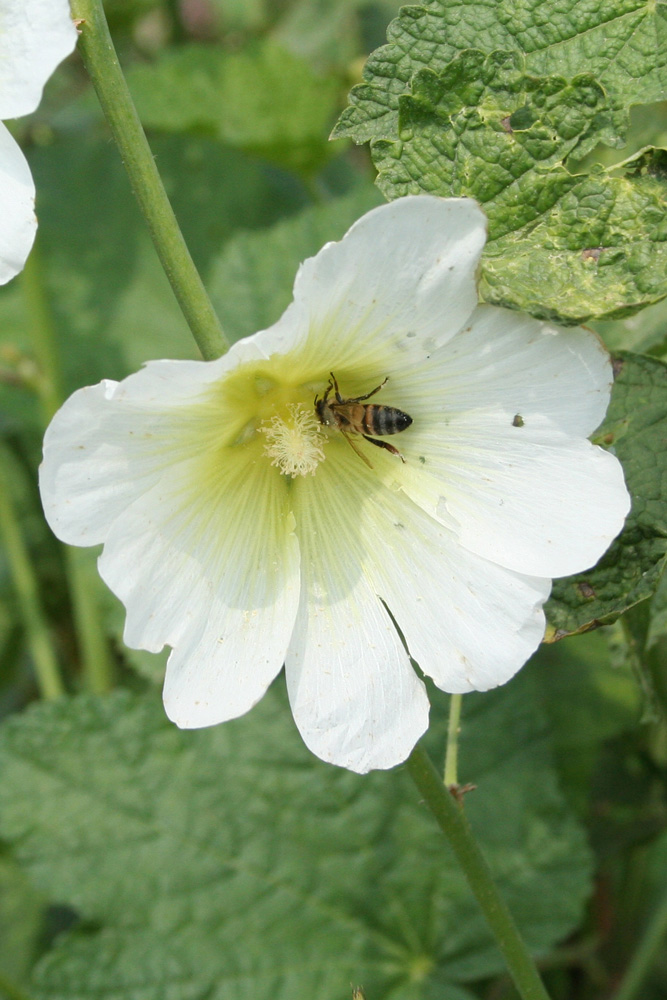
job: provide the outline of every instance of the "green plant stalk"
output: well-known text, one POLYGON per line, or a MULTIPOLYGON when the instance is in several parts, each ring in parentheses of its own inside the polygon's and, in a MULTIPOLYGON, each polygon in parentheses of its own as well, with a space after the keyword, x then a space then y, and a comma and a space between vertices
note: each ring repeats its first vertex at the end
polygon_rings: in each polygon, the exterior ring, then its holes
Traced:
POLYGON ((444 783, 447 789, 458 786, 458 741, 460 730, 462 699, 462 694, 451 694, 450 699, 450 706, 444 775, 444 783))
POLYGON ((11 494, 11 463, 5 446, 0 443, 0 534, 3 540, 12 579, 18 599, 20 612, 25 627, 28 644, 32 655, 39 687, 44 699, 56 699, 65 693, 61 677, 56 653, 52 644, 50 630, 42 607, 36 578, 23 537, 11 494))
MULTIPOLYGON (((113 667, 104 628, 101 619, 95 590, 91 588, 86 566, 86 554, 71 546, 63 545, 65 564, 72 604, 82 668, 88 689, 94 693, 105 693, 113 688, 113 667)), ((54 324, 45 289, 38 243, 33 248, 20 278, 28 317, 33 350, 40 372, 37 388, 46 426, 64 399, 61 367, 54 324)))
POLYGON ((640 990, 667 933, 667 893, 655 909, 618 989, 614 995, 614 1000, 634 1000, 641 995, 640 990))
POLYGON ((522 1000, 550 1000, 540 976, 514 921, 495 884, 490 870, 474 837, 463 810, 445 785, 425 750, 418 744, 406 762, 411 776, 446 837, 465 875, 506 963, 511 976, 522 1000))
POLYGON ((87 689, 94 694, 105 694, 114 687, 114 671, 106 633, 101 622, 99 604, 96 598, 97 589, 91 587, 89 570, 86 561, 87 555, 85 551, 68 545, 64 545, 65 562, 72 601, 74 620, 84 676, 87 689))
POLYGON ((199 274, 193 262, 167 196, 117 57, 109 31, 101 0, 71 0, 71 12, 80 23, 79 49, 128 174, 133 191, 146 221, 159 257, 179 304, 203 357, 208 360, 219 357, 229 346, 199 274))

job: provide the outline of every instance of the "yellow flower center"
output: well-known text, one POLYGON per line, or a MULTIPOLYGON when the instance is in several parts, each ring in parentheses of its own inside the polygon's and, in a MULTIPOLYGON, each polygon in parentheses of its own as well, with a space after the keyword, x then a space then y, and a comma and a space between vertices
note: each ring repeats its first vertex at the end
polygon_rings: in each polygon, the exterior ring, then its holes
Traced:
POLYGON ((297 404, 289 404, 285 415, 274 415, 270 420, 266 420, 256 429, 266 437, 264 452, 271 460, 272 465, 278 467, 281 473, 293 477, 297 476, 314 475, 319 463, 324 460, 325 454, 322 448, 323 438, 322 427, 314 413, 297 404))

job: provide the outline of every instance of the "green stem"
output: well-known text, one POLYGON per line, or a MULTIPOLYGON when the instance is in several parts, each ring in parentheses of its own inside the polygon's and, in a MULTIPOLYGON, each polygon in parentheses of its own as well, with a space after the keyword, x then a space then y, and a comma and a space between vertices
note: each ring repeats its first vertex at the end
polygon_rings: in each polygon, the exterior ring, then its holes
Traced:
POLYGON ((458 786, 458 741, 460 730, 462 699, 462 694, 451 694, 450 699, 450 705, 449 720, 444 773, 444 784, 448 789, 458 786))
POLYGON ((65 694, 56 654, 45 614, 42 607, 36 578, 23 537, 11 494, 12 463, 4 445, 0 445, 0 533, 3 539, 10 571, 18 599, 21 616, 25 627, 28 644, 32 655, 39 687, 44 699, 55 699, 65 694))
POLYGON ((464 813, 444 784, 426 752, 418 745, 407 760, 407 767, 415 783, 446 837, 465 875, 499 947, 518 992, 522 1000, 549 1000, 539 974, 513 919, 496 886, 489 868, 473 835, 464 813))
POLYGON ((165 191, 114 49, 101 0, 71 0, 72 15, 81 21, 79 47, 87 70, 92 80, 112 134, 121 154, 133 190, 146 221, 159 257, 183 313, 204 358, 211 360, 223 354, 228 344, 199 274, 193 262, 165 191))
POLYGON ((87 689, 96 694, 108 693, 114 687, 114 671, 107 638, 101 622, 99 603, 97 599, 99 588, 91 586, 89 564, 89 552, 64 544, 65 563, 72 601, 74 621, 82 667, 87 689))
MULTIPOLYGON (((113 667, 104 628, 101 621, 96 590, 91 588, 87 565, 88 555, 66 544, 63 549, 82 667, 88 689, 95 693, 105 693, 113 688, 113 667)), ((37 386, 45 424, 49 422, 64 400, 64 389, 54 321, 45 288, 38 243, 35 243, 21 276, 22 287, 35 359, 40 371, 37 386)))
POLYGON ((635 1000, 659 950, 667 932, 667 895, 665 895, 654 912, 645 930, 641 941, 628 967, 621 983, 614 996, 614 1000, 635 1000))

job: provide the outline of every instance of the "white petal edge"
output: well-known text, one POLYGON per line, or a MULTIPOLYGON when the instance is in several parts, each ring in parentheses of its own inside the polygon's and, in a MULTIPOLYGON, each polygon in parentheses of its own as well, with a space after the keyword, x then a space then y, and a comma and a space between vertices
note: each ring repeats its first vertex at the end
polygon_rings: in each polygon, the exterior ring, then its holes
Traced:
MULTIPOLYGON (((302 595, 294 633, 286 658, 287 687, 294 718, 306 745, 322 760, 359 772, 390 768, 405 760, 428 725, 429 703, 423 683, 417 678, 391 619, 363 572, 363 537, 359 532, 357 510, 347 506, 345 455, 342 465, 324 462, 318 470, 317 492, 295 489, 295 514, 302 558, 302 595)), ((366 467, 352 452, 351 459, 362 467, 351 466, 362 478, 362 490, 370 481, 366 467)))
POLYGON ((419 437, 420 454, 428 456, 430 475, 420 470, 417 457, 405 449, 412 467, 397 470, 397 478, 408 495, 433 516, 454 530, 463 547, 520 574, 551 578, 569 575, 593 567, 621 530, 631 504, 619 460, 583 438, 572 438, 536 416, 522 426, 514 426, 512 414, 506 411, 481 410, 464 413, 447 423, 446 432, 437 427, 419 437))
POLYGON ((326 356, 329 367, 336 372, 370 366, 387 357, 388 346, 395 348, 391 371, 400 371, 408 362, 408 351, 422 355, 453 336, 468 319, 477 303, 476 271, 486 236, 486 218, 477 203, 470 199, 447 199, 422 195, 405 197, 372 210, 356 222, 340 242, 327 244, 315 257, 303 262, 294 284, 294 299, 308 315, 301 346, 302 363, 322 366, 321 359, 326 356))
POLYGON ((67 0, 2 0, 0 7, 0 118, 6 119, 18 117, 34 111, 40 102, 44 85, 56 67, 75 48, 77 36, 67 0))
POLYGON ((0 121, 0 285, 5 284, 22 270, 35 238, 37 223, 34 209, 35 189, 29 167, 21 150, 4 125, 0 121))
POLYGON ((550 594, 551 580, 517 575, 461 548, 455 536, 399 492, 379 491, 369 498, 364 508, 363 531, 367 549, 368 571, 377 592, 387 604, 402 631, 412 656, 441 689, 452 694, 487 690, 506 682, 516 673, 537 648, 544 635, 545 619, 542 607, 550 594))

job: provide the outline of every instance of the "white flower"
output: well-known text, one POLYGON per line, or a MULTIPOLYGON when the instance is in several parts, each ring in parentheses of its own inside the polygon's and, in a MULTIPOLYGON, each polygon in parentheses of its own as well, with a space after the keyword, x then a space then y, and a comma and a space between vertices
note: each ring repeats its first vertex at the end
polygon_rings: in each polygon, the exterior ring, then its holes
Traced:
MULTIPOLYGON (((608 357, 595 336, 580 328, 562 330, 516 313, 476 304, 475 271, 485 236, 485 219, 474 201, 407 197, 367 213, 339 243, 329 244, 299 269, 291 305, 275 326, 235 344, 226 356, 212 362, 156 361, 119 383, 109 381, 77 391, 56 415, 46 434, 40 484, 47 519, 59 538, 76 545, 104 544, 99 573, 127 607, 126 644, 153 651, 171 645, 164 695, 167 714, 181 727, 203 727, 241 715, 257 702, 285 662, 291 707, 305 743, 322 759, 362 772, 402 762, 428 725, 428 699, 395 627, 396 622, 415 661, 446 692, 482 691, 507 681, 539 645, 545 625, 542 609, 552 579, 593 565, 621 528, 629 503, 619 462, 586 440, 605 416, 612 376, 608 357), (398 409, 413 419, 410 426, 388 439, 398 454, 340 430, 332 372, 343 398, 363 396, 387 380, 369 402, 398 409)), ((352 424, 375 413, 358 408, 352 424)))
MULTIPOLYGON (((43 86, 55 68, 73 49, 76 43, 76 31, 72 21, 67 0, 0 0, 0 120, 14 119, 34 111, 40 102, 43 86)), ((0 284, 6 283, 22 269, 33 243, 37 225, 34 210, 35 191, 29 167, 20 149, 5 126, 0 122, 0 284)))

